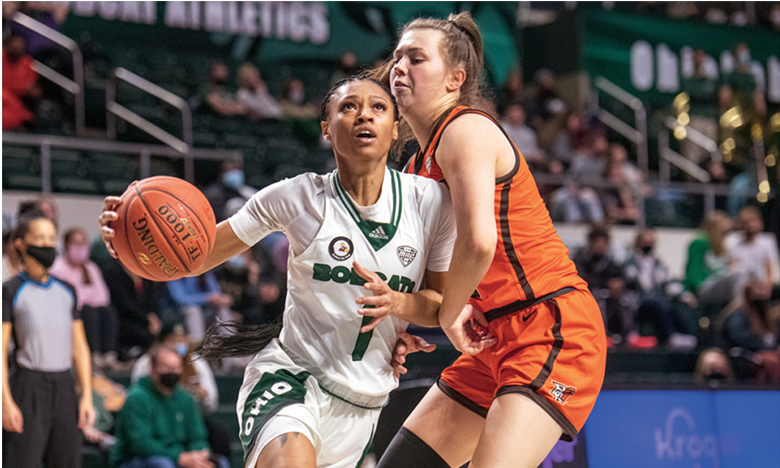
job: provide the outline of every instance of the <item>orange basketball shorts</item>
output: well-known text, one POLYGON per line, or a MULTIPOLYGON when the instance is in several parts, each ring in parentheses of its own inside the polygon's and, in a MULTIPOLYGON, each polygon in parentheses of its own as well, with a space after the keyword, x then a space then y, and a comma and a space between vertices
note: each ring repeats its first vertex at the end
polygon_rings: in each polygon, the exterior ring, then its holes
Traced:
POLYGON ((463 355, 451 366, 445 369, 438 380, 438 387, 451 398, 485 418, 494 398, 507 393, 522 393, 537 403, 561 425, 563 432, 561 439, 571 442, 583 426, 595 403, 604 379, 606 360, 606 337, 601 313, 592 295, 586 290, 578 289, 547 301, 495 319, 489 323, 489 330, 497 339, 498 343, 475 356, 463 355))

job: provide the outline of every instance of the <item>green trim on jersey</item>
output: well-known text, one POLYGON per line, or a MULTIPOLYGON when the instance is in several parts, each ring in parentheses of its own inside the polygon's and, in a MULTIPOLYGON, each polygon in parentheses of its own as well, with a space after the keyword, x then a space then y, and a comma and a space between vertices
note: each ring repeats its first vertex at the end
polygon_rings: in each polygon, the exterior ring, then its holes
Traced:
POLYGON ((380 223, 373 221, 363 219, 355 206, 350 199, 346 191, 340 183, 337 169, 334 173, 334 185, 337 196, 358 226, 375 251, 379 250, 391 241, 397 231, 401 216, 403 196, 401 189, 401 180, 400 175, 396 170, 389 169, 391 179, 393 202, 393 209, 390 223, 380 223))
POLYGON ((311 373, 305 371, 295 374, 285 369, 281 369, 273 373, 265 372, 255 385, 245 401, 241 422, 240 435, 245 461, 254 446, 257 435, 265 424, 284 407, 294 404, 303 404, 307 390, 304 385, 311 373))
POLYGON ((375 432, 375 426, 372 426, 371 437, 370 437, 368 442, 362 453, 361 457, 357 464, 355 468, 360 468, 362 465, 366 457, 372 450, 373 436, 374 438, 375 432))

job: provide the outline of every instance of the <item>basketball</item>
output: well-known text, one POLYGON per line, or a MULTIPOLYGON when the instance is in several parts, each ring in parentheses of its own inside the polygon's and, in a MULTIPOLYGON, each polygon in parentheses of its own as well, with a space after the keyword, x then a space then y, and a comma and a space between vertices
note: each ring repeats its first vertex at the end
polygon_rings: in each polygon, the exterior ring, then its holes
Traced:
POLYGON ((122 203, 117 207, 118 219, 109 225, 117 232, 112 243, 120 261, 131 271, 144 278, 155 281, 169 281, 182 278, 199 267, 208 255, 214 244, 216 233, 215 217, 212 208, 203 194, 190 183, 174 177, 156 176, 131 184, 121 197, 122 203))

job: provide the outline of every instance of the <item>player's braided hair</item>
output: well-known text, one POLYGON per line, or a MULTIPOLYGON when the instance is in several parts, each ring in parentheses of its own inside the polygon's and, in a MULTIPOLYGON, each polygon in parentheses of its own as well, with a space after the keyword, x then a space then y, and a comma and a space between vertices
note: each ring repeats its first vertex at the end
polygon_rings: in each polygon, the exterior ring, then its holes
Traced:
POLYGON ((196 352, 202 359, 215 360, 228 357, 239 357, 254 354, 261 350, 270 343, 270 341, 279 336, 282 328, 278 323, 272 323, 253 325, 247 325, 234 321, 224 321, 213 325, 208 329, 204 340, 196 352))
MULTIPOLYGON (((460 93, 457 104, 477 109, 495 117, 495 107, 492 101, 490 92, 484 83, 483 76, 483 67, 484 59, 482 38, 478 27, 469 12, 463 12, 456 14, 450 14, 447 20, 432 18, 418 18, 406 24, 401 31, 399 38, 409 31, 417 29, 429 29, 441 31, 443 35, 439 45, 440 52, 449 67, 462 67, 466 73, 466 78, 460 89, 460 93)), ((400 157, 408 141, 413 140, 414 136, 409 125, 402 117, 399 129, 399 138, 394 142, 391 152, 396 158, 400 157)), ((390 74, 395 62, 391 56, 388 61, 369 72, 369 76, 376 79, 389 86, 390 74)), ((422 145, 426 142, 417 142, 422 145)))
POLYGON ((333 85, 326 95, 322 103, 320 118, 322 122, 327 121, 330 110, 330 106, 332 98, 336 91, 346 83, 358 81, 368 81, 377 84, 389 97, 392 103, 394 112, 394 120, 399 121, 399 110, 395 98, 392 94, 387 85, 365 74, 357 74, 340 80, 333 85))

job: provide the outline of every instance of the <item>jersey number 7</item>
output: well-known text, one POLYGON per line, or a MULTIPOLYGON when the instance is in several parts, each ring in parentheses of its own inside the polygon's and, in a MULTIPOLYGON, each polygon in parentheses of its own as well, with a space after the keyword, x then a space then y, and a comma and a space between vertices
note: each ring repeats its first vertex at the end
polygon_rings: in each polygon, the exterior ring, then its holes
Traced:
MULTIPOLYGON (((359 333, 355 346, 352 352, 352 361, 361 361, 366 351, 373 334, 373 329, 367 332, 363 332, 359 333)), ((361 328, 369 324, 374 317, 368 316, 364 316, 361 324, 361 328)), ((372 306, 366 306, 363 308, 375 308, 372 306)))

